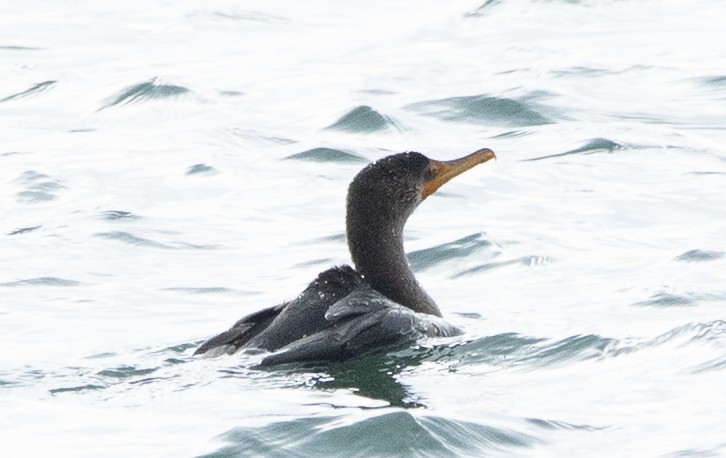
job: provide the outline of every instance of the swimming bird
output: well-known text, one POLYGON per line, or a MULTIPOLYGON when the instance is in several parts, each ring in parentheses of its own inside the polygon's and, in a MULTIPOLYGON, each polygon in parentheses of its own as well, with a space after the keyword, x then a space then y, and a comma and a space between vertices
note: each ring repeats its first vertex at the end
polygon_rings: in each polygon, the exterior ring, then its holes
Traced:
POLYGON ((491 149, 484 148, 459 159, 448 161, 433 160, 417 152, 395 154, 369 164, 358 173, 349 186, 347 198, 346 221, 347 241, 355 269, 347 265, 333 267, 319 274, 296 299, 248 315, 238 321, 228 330, 204 342, 194 353, 212 355, 231 354, 241 349, 259 349, 272 352, 261 361, 262 366, 290 363, 340 360, 413 341, 421 337, 448 336, 460 334, 460 329, 444 321, 437 305, 417 281, 406 259, 403 244, 403 232, 406 221, 420 203, 452 178, 495 157, 491 149))

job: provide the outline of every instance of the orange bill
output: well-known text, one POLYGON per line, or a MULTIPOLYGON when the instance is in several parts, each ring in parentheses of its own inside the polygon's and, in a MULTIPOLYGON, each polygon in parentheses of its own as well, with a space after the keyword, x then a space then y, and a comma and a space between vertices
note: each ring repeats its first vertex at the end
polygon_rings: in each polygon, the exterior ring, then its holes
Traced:
POLYGON ((459 159, 448 161, 442 161, 430 160, 430 169, 433 173, 433 177, 425 183, 423 191, 423 199, 432 194, 448 181, 473 167, 496 157, 494 152, 490 149, 484 148, 459 159))

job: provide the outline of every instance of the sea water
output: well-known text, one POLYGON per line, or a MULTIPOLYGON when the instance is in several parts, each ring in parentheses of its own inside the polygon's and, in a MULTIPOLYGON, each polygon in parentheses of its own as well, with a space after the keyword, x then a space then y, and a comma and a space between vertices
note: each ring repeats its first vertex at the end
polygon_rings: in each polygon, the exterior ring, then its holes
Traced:
POLYGON ((1 2, 0 34, 0 456, 667 456, 726 456, 726 60, 724 7, 720 1, 402 1, 188 1, 62 2, 1 2), (421 205, 406 225, 406 250, 416 275, 450 321, 465 329, 465 334, 332 365, 254 370, 255 355, 192 358, 196 346, 247 313, 294 298, 322 269, 349 262, 344 233, 345 195, 350 179, 368 162, 396 152, 416 150, 440 161, 459 157, 486 146, 499 157, 455 179, 421 205))

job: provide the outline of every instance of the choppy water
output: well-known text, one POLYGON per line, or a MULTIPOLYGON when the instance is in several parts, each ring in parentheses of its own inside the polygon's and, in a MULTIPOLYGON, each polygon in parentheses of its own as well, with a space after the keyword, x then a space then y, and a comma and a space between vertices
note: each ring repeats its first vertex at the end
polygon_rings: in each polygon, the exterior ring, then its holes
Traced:
POLYGON ((627 1, 345 2, 182 2, 3 2, 0 29, 0 445, 7 456, 549 456, 714 456, 726 454, 726 148, 726 27, 722 1, 627 1), (455 158, 481 147, 492 147, 500 157, 456 179, 420 207, 407 226, 407 251, 419 278, 450 320, 467 329, 464 336, 325 367, 265 371, 251 370, 252 357, 190 358, 196 345, 251 311, 294 297, 321 269, 348 261, 343 229, 346 184, 364 163, 394 152, 414 149, 437 159, 455 158))

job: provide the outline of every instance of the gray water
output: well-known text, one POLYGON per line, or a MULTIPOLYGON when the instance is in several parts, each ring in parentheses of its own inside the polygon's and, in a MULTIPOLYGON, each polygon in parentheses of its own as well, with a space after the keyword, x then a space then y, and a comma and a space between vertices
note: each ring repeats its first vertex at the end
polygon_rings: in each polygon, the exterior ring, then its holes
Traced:
POLYGON ((656 456, 726 456, 726 238, 726 18, 722 1, 428 1, 69 2, 1 2, 0 38, 0 454, 10 456, 656 456), (459 157, 482 147, 494 149, 499 158, 458 177, 421 205, 406 227, 406 249, 417 276, 450 321, 466 329, 466 334, 334 365, 263 371, 252 369, 256 356, 191 357, 196 346, 245 314, 295 297, 322 269, 349 261, 343 232, 346 185, 365 163, 399 151, 416 150, 438 160, 459 157))

